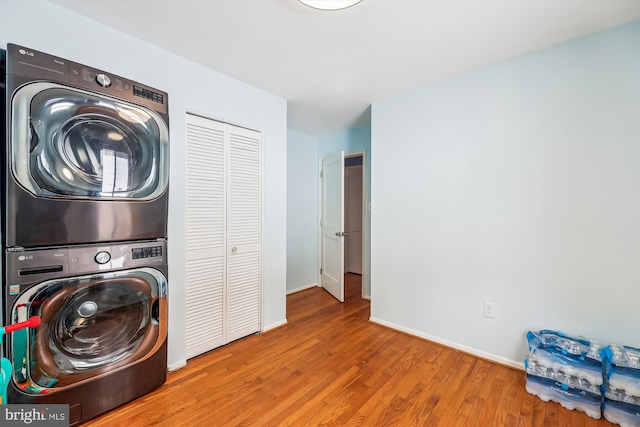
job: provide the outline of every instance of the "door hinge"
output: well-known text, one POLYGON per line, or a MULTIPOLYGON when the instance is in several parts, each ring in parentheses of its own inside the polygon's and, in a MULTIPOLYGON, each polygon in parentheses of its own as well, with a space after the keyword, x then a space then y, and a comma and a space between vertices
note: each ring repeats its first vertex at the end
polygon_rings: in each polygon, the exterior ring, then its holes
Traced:
POLYGON ((320 171, 320 177, 323 178, 323 171, 320 171))
POLYGON ((323 226, 324 224, 324 222, 322 218, 320 221, 320 225, 323 226))
POLYGON ((321 267, 320 271, 320 275, 322 275, 323 270, 321 267))

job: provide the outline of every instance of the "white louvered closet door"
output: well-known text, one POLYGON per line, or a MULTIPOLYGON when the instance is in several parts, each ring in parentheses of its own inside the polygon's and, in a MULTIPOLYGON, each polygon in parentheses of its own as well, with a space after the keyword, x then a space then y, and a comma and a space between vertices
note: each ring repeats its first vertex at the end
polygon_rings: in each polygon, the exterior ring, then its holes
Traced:
POLYGON ((187 225, 186 319, 187 359, 242 337, 260 331, 261 307, 261 283, 262 171, 261 134, 258 132, 187 114, 187 225))
POLYGON ((187 154, 186 207, 186 349, 187 359, 196 356, 226 343, 224 334, 225 288, 225 198, 226 126, 218 122, 187 114, 187 129, 186 150, 187 154))
POLYGON ((261 254, 261 133, 243 128, 229 126, 229 134, 227 219, 228 241, 227 266, 228 340, 232 341, 260 330, 261 254))

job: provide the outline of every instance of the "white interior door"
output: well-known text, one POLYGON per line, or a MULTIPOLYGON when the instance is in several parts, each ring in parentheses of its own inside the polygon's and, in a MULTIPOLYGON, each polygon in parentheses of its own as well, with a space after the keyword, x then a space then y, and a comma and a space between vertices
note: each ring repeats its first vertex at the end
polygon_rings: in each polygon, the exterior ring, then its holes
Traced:
POLYGON ((262 193, 261 182, 261 134, 256 131, 229 125, 229 155, 227 209, 227 307, 227 341, 229 342, 259 331, 261 326, 261 197, 262 193))
POLYGON ((340 301, 344 302, 344 167, 344 151, 338 155, 327 157, 322 160, 322 171, 321 180, 322 184, 321 217, 322 241, 321 248, 322 252, 321 261, 321 286, 340 301))
POLYGON ((224 344, 225 276, 226 253, 225 248, 225 231, 226 227, 225 204, 225 141, 227 137, 225 124, 188 114, 187 121, 186 151, 187 155, 186 201, 186 357, 191 358, 224 344))

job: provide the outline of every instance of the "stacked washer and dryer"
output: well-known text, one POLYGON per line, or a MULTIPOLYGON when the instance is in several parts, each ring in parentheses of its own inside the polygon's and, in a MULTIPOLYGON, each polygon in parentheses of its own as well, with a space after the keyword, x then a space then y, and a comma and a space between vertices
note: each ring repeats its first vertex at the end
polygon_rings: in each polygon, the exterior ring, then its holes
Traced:
POLYGON ((5 338, 4 352, 14 365, 7 401, 11 403, 70 404, 70 425, 77 424, 151 391, 165 382, 167 365, 167 290, 168 114, 167 94, 145 85, 77 63, 10 43, 3 54, 6 100, 4 114, 6 118, 2 200, 3 279, 0 300, 5 325, 23 321, 34 315, 41 316, 41 326, 5 338))

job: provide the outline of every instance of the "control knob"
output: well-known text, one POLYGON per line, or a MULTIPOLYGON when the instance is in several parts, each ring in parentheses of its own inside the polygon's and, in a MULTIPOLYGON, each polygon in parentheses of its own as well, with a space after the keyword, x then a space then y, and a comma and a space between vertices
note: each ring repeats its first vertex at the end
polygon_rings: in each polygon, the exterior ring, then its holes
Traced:
POLYGON ((105 251, 101 251, 96 254, 94 260, 99 264, 105 264, 109 262, 111 258, 111 256, 109 252, 105 251))
POLYGON ((96 79, 96 82, 103 87, 107 88, 108 87, 111 85, 111 80, 107 75, 103 74, 98 74, 95 79, 96 79))

